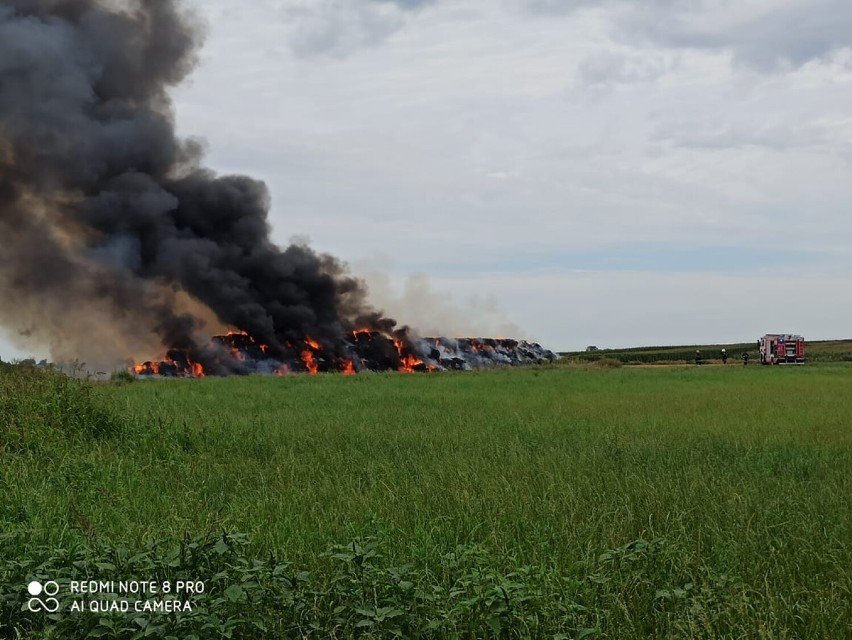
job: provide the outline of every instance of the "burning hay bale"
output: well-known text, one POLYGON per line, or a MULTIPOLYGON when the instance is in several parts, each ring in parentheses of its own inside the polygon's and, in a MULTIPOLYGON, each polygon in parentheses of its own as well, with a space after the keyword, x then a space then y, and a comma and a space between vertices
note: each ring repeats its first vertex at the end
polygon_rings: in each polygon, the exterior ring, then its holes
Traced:
POLYGON ((363 329, 352 332, 334 345, 325 345, 308 337, 301 343, 286 342, 283 348, 275 352, 245 332, 236 332, 214 337, 206 348, 199 350, 171 349, 164 360, 134 365, 132 372, 141 377, 202 377, 209 375, 277 374, 335 372, 350 376, 362 371, 379 371, 424 372, 480 369, 501 366, 517 366, 550 362, 558 359, 558 355, 536 343, 506 339, 480 338, 423 338, 406 336, 396 337, 374 330, 363 329))

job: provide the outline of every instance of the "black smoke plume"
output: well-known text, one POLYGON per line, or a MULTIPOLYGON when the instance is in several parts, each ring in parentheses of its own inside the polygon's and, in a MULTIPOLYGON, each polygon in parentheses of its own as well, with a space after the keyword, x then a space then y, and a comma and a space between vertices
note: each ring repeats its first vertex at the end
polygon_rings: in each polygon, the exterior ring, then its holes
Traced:
POLYGON ((204 30, 177 0, 3 0, 0 6, 0 323, 50 347, 54 359, 82 358, 99 366, 111 366, 160 347, 203 350, 209 336, 227 326, 243 330, 281 354, 287 344, 309 336, 333 350, 344 332, 361 325, 390 332, 395 325, 366 305, 364 288, 335 260, 298 244, 281 249, 269 240, 269 198, 265 184, 244 176, 218 176, 202 166, 199 144, 176 138, 169 91, 193 69, 204 30))

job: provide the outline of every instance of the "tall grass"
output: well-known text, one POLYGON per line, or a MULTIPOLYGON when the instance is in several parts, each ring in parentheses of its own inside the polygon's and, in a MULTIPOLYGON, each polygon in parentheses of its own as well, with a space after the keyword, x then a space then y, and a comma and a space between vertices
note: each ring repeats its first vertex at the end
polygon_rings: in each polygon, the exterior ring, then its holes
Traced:
POLYGON ((375 375, 161 381, 79 389, 66 409, 80 418, 68 425, 48 408, 67 382, 51 376, 29 402, 25 384, 0 375, 3 394, 18 393, 19 402, 3 403, 8 429, 0 479, 0 526, 12 532, 3 553, 21 559, 86 541, 93 564, 112 544, 141 549, 151 539, 217 536, 223 530, 248 534, 247 557, 277 554, 310 575, 310 596, 280 614, 290 622, 275 633, 298 637, 310 635, 311 623, 333 637, 415 635, 426 637, 652 637, 842 637, 851 633, 852 470, 852 368, 840 365, 783 369, 730 366, 726 368, 589 370, 561 368, 421 376, 375 375), (376 544, 365 569, 356 549, 376 544), (379 610, 401 611, 383 619, 379 610))

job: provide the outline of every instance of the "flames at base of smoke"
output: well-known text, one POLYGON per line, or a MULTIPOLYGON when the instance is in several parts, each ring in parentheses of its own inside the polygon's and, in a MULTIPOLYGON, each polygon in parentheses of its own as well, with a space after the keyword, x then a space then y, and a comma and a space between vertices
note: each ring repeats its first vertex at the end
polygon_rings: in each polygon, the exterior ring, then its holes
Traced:
POLYGON ((206 348, 196 351, 172 349, 163 361, 139 363, 130 370, 139 377, 203 377, 207 375, 288 374, 302 373, 339 372, 345 375, 353 375, 362 371, 382 371, 421 372, 480 369, 503 365, 514 366, 552 362, 560 357, 536 343, 506 339, 482 338, 422 338, 409 336, 397 337, 373 330, 363 329, 355 331, 335 347, 325 346, 308 337, 301 344, 287 343, 283 354, 272 355, 268 346, 261 343, 245 332, 233 332, 223 336, 216 336, 206 348))

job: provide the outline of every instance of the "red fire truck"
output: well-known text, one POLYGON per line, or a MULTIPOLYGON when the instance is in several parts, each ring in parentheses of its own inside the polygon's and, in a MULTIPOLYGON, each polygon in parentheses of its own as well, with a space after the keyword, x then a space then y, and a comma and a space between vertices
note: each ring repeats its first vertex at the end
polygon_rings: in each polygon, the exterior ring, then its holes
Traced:
POLYGON ((767 334, 758 340, 761 364, 771 365, 776 364, 805 364, 805 341, 802 336, 790 334, 767 334))

